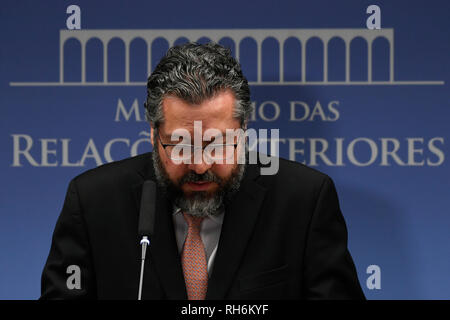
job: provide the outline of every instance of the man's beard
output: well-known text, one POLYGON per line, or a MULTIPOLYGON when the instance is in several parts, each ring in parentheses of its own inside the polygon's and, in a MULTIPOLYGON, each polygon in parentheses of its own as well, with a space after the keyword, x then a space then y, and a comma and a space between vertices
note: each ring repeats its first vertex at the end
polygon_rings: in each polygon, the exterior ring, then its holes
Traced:
POLYGON ((205 217, 218 215, 223 210, 226 203, 230 201, 234 195, 238 190, 245 171, 245 164, 238 164, 228 179, 222 179, 209 170, 202 174, 197 174, 191 170, 179 179, 176 184, 171 181, 163 165, 157 147, 152 152, 153 164, 157 182, 164 191, 175 206, 181 209, 181 211, 197 217, 205 217), (215 192, 199 191, 194 191, 187 195, 182 191, 181 186, 185 183, 199 181, 218 183, 219 187, 215 192))

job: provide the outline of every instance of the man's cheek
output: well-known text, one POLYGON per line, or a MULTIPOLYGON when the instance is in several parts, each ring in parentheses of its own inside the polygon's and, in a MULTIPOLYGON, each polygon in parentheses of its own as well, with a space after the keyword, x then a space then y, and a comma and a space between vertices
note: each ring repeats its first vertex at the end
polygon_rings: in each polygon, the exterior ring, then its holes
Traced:
POLYGON ((181 167, 176 166, 174 167, 166 167, 166 171, 169 177, 174 184, 181 187, 179 184, 179 182, 185 174, 187 172, 181 167))
POLYGON ((213 171, 212 172, 217 176, 223 180, 227 180, 232 174, 235 169, 236 171, 237 165, 231 165, 223 164, 221 165, 217 165, 215 166, 213 171))

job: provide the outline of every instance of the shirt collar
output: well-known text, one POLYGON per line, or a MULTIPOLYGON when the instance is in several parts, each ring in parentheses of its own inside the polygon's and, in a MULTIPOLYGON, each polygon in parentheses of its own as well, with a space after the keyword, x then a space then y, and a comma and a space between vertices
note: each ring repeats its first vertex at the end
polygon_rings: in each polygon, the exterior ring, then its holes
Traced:
MULTIPOLYGON (((213 216, 209 216, 205 218, 208 219, 209 219, 217 224, 222 224, 224 216, 224 209, 221 209, 219 214, 213 216)), ((182 213, 181 208, 180 208, 175 205, 173 205, 173 216, 178 215, 178 214, 181 215, 182 213)))

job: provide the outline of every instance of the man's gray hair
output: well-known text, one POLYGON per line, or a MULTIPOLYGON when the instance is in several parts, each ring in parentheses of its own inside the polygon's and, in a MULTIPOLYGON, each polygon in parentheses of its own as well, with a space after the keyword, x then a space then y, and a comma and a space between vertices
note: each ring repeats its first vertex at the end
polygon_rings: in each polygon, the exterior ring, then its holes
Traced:
POLYGON ((199 104, 212 97, 219 92, 229 89, 233 92, 236 100, 234 111, 234 117, 240 120, 241 126, 244 127, 252 111, 252 105, 250 101, 250 92, 248 82, 242 72, 240 65, 231 55, 231 51, 216 43, 212 42, 205 44, 201 44, 189 42, 169 49, 148 79, 147 86, 147 98, 144 104, 146 111, 146 118, 154 128, 158 128, 159 124, 165 120, 162 108, 162 101, 166 95, 173 95, 191 104, 199 104))

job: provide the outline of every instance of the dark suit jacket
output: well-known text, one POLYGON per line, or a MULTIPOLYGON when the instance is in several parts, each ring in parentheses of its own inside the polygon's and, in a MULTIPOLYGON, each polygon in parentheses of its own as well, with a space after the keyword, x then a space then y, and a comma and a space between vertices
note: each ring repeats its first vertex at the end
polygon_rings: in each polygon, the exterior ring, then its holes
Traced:
MULTIPOLYGON (((364 299, 353 262, 347 248, 347 232, 334 185, 331 179, 326 175, 296 162, 280 159, 278 175, 261 176, 259 165, 248 165, 240 190, 226 210, 213 270, 208 284, 207 299, 364 299)), ((70 182, 63 208, 55 227, 50 251, 42 276, 41 298, 48 299, 58 298, 121 299, 137 299, 141 251, 138 234, 138 218, 142 184, 147 179, 155 180, 151 155, 147 153, 139 156, 108 164, 86 172, 77 177, 70 182), (68 289, 66 282, 69 276, 66 269, 70 265, 78 265, 81 270, 81 289, 68 289)), ((146 260, 142 299, 187 299, 186 290, 171 217, 172 206, 158 188, 155 224, 155 231, 146 260)))

